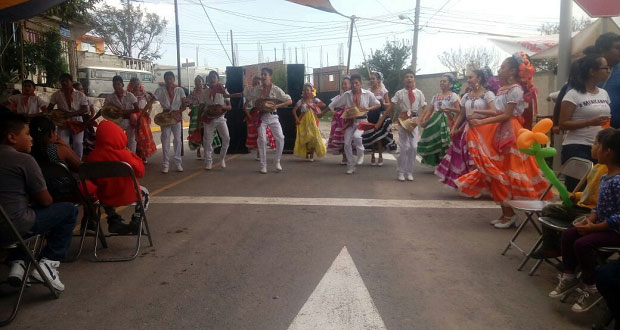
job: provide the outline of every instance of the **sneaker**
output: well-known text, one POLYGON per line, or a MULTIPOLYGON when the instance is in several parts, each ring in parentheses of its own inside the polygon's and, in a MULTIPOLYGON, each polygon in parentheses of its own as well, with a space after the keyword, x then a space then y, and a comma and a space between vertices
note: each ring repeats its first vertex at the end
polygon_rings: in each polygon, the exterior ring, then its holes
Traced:
POLYGON ((577 300, 572 307, 571 310, 578 313, 585 312, 589 310, 602 300, 601 294, 597 291, 591 291, 587 289, 582 289, 580 295, 577 300))
POLYGON ((206 170, 211 170, 212 168, 212 162, 206 162, 205 169, 206 170))
POLYGON ((557 298, 561 297, 565 295, 579 285, 579 280, 575 277, 570 279, 564 278, 562 278, 562 275, 559 275, 560 280, 554 290, 550 292, 548 296, 552 298, 557 298))
POLYGON ((372 157, 370 163, 371 166, 376 166, 376 161, 374 157, 372 157))
POLYGON ((265 166, 261 166, 260 171, 261 174, 267 174, 267 167, 265 166))
POLYGON ((279 171, 279 172, 283 170, 281 166, 280 161, 277 161, 275 166, 277 171, 279 171))
POLYGON ((381 167, 381 165, 382 167, 384 163, 382 158, 380 158, 377 164, 377 166, 381 167))
POLYGON ((364 161, 364 154, 362 151, 357 157, 357 163, 355 164, 359 165, 362 165, 364 161))
POLYGON ((220 163, 220 167, 224 169, 225 167, 226 169, 226 164, 225 159, 222 159, 220 163))
POLYGON ((7 281, 11 286, 16 287, 20 287, 24 278, 26 269, 25 261, 21 260, 16 260, 11 262, 11 267, 9 272, 7 281))
POLYGON ((176 171, 179 172, 183 172, 184 170, 181 164, 177 164, 176 167, 176 171))
MULTIPOLYGON (((59 273, 57 269, 61 263, 58 261, 51 260, 43 258, 39 261, 39 265, 45 275, 51 283, 53 288, 59 291, 64 291, 65 287, 63 283, 61 282, 59 277, 59 273)), ((31 277, 40 282, 44 282, 43 278, 36 269, 31 273, 31 277)))
POLYGON ((413 181, 414 179, 413 175, 412 173, 408 173, 407 176, 407 180, 409 181, 413 181))
POLYGON ((355 172, 355 168, 353 167, 349 167, 346 172, 346 174, 353 174, 355 172))
POLYGON ((110 217, 107 219, 108 227, 108 232, 110 233, 123 235, 124 234, 129 234, 131 231, 129 225, 125 223, 123 219, 119 216, 112 216, 114 217, 110 217))
POLYGON ((162 173, 167 174, 169 171, 169 167, 167 166, 163 166, 161 170, 162 173))
POLYGON ((403 173, 398 173, 398 181, 405 181, 405 177, 403 173))
POLYGON ((516 222, 518 218, 519 217, 515 214, 514 216, 510 217, 508 221, 503 221, 509 218, 504 217, 499 223, 494 224, 494 227, 498 229, 508 229, 514 226, 516 226, 516 222))

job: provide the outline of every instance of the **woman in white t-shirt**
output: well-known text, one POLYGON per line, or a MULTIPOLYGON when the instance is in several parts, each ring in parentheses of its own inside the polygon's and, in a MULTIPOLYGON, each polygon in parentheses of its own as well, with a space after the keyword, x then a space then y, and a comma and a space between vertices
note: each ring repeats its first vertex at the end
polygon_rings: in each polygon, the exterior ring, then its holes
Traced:
MULTIPOLYGON (((563 144, 561 155, 562 164, 572 157, 578 157, 593 160, 591 156, 592 145, 598 132, 604 127, 608 127, 610 118, 610 100, 608 94, 604 89, 598 88, 597 84, 606 80, 609 74, 610 69, 605 58, 599 55, 588 55, 578 60, 572 68, 568 84, 573 88, 567 92, 562 101, 559 122, 560 129, 567 131, 563 144)), ((569 191, 573 190, 579 181, 567 178, 566 186, 569 191)))

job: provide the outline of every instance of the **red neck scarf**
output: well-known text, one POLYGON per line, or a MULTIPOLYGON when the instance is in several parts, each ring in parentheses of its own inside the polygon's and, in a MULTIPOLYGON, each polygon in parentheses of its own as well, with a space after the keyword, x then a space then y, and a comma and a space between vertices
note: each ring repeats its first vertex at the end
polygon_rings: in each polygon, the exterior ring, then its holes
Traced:
POLYGON ((171 106, 174 99, 174 91, 176 87, 178 87, 177 85, 173 83, 173 84, 169 86, 167 84, 166 87, 169 99, 170 105, 171 106))
POLYGON ((361 93, 362 95, 361 89, 358 90, 352 89, 353 101, 356 106, 361 106, 361 93))
POLYGON ((120 92, 115 91, 115 95, 116 95, 119 101, 119 103, 123 104, 122 103, 123 95, 124 95, 124 91, 121 90, 120 92))
POLYGON ((74 90, 72 86, 71 87, 64 89, 66 88, 61 89, 62 92, 67 102, 68 109, 66 110, 71 110, 72 106, 72 100, 73 102, 72 95, 72 94, 74 90))
POLYGON ((144 86, 141 83, 136 91, 131 87, 131 83, 127 88, 127 92, 129 92, 133 94, 137 97, 140 96, 144 96, 142 95, 146 94, 144 86))
POLYGON ((273 85, 271 82, 270 84, 266 85, 268 84, 263 85, 263 88, 261 94, 261 98, 264 99, 269 98, 269 95, 271 90, 273 86, 273 85))
POLYGON ((415 102, 416 99, 415 94, 413 91, 414 88, 415 90, 415 85, 411 88, 406 88, 408 95, 408 97, 412 106, 415 102))
POLYGON ((29 102, 29 98, 32 96, 36 96, 35 95, 33 90, 32 92, 28 94, 24 93, 20 94, 22 95, 22 105, 25 107, 27 107, 29 102))
POLYGON ((225 89, 223 85, 224 84, 218 83, 214 85, 209 87, 209 95, 212 101, 213 100, 214 100, 217 93, 223 94, 225 93, 225 89))

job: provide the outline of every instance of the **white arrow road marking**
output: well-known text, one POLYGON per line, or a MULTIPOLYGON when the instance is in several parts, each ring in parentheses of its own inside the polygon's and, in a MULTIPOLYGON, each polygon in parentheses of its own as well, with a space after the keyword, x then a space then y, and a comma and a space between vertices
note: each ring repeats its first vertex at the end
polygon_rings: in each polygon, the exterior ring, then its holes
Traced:
POLYGON ((386 330, 385 325, 352 259, 345 245, 289 327, 287 330, 386 330))

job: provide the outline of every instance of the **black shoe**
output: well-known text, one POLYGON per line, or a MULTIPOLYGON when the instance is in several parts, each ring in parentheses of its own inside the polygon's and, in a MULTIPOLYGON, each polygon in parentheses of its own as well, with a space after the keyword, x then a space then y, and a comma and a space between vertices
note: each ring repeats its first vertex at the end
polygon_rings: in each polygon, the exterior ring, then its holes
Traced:
POLYGON ((130 227, 129 225, 125 223, 123 219, 119 216, 112 216, 114 217, 109 217, 107 221, 108 223, 108 231, 109 233, 118 234, 125 235, 123 234, 128 234, 131 232, 130 227))
POLYGON ((540 247, 530 255, 531 258, 540 260, 541 259, 549 259, 556 258, 561 256, 561 252, 559 250, 555 249, 548 249, 541 247, 540 247))
POLYGON ((134 234, 138 234, 138 233, 140 226, 141 219, 140 214, 134 214, 133 213, 132 218, 128 226, 131 233, 134 234))

